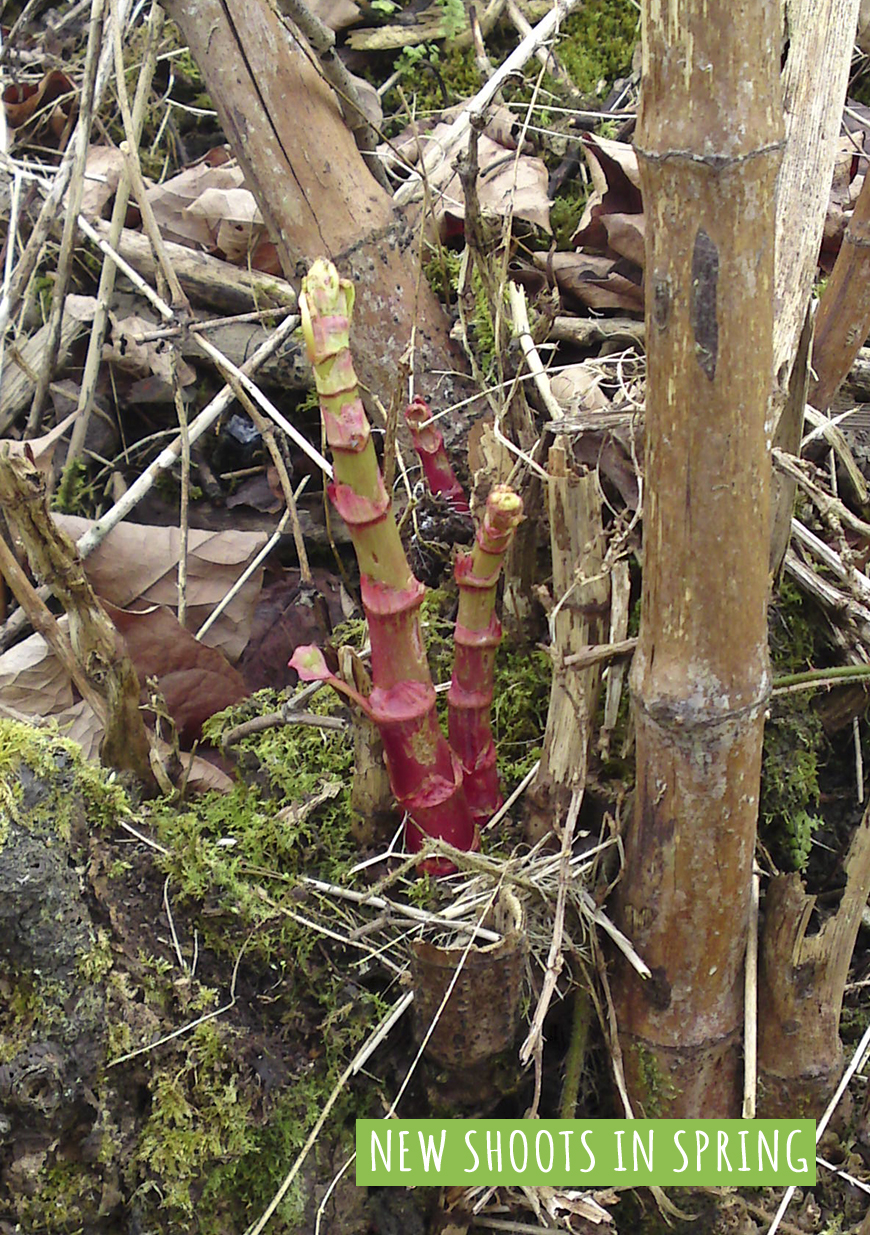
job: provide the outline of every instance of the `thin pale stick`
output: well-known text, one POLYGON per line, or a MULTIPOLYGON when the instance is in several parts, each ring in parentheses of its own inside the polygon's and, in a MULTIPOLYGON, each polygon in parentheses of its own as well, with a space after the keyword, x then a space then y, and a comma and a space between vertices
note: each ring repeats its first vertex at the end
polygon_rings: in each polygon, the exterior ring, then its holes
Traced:
POLYGON ((753 871, 751 883, 748 930, 744 980, 744 1088, 742 1112, 742 1119, 754 1119, 756 1112, 757 1084, 757 1034, 758 950, 760 872, 757 866, 753 871))
MULTIPOLYGON (((5 306, 0 306, 0 331, 4 331, 11 315, 16 312, 41 254, 46 240, 61 211, 62 201, 68 185, 83 129, 80 117, 70 143, 57 170, 32 232, 14 272, 5 306)), ((93 112, 97 111, 109 73, 112 59, 111 45, 107 42, 101 52, 93 94, 93 112)), ((119 9, 122 21, 126 21, 131 0, 119 0, 119 9)))
POLYGON ((169 888, 171 877, 167 876, 164 883, 163 894, 163 900, 171 937, 173 945, 179 965, 183 973, 188 973, 188 966, 184 959, 174 922, 169 899, 169 888))
POLYGON ((537 49, 554 34, 561 22, 576 6, 579 0, 557 0, 552 9, 521 42, 478 93, 463 108, 461 113, 451 124, 441 139, 429 146, 419 169, 394 193, 394 202, 401 207, 416 199, 422 191, 421 180, 424 175, 429 175, 443 162, 450 159, 467 134, 472 114, 481 114, 504 84, 508 77, 522 69, 537 49))
POLYGON ((529 1032, 520 1050, 520 1061, 526 1065, 542 1041, 543 1024, 563 966, 562 944, 569 877, 569 864, 575 828, 583 798, 582 790, 577 790, 572 796, 563 829, 560 857, 560 872, 551 943, 543 985, 529 1032))
POLYGON ((531 333, 525 293, 515 282, 508 281, 508 294, 514 327, 525 361, 544 406, 551 420, 559 420, 563 415, 563 409, 553 394, 549 379, 531 333))
POLYGON ((95 91, 100 49, 104 40, 103 17, 106 0, 92 0, 79 117, 75 132, 76 148, 72 166, 68 199, 55 278, 45 351, 27 423, 25 436, 32 439, 37 433, 57 360, 64 306, 72 267, 76 237, 76 221, 83 195, 85 166, 94 114, 95 91))
MULTIPOLYGON (((91 330, 78 402, 79 416, 74 426, 67 456, 67 464, 79 457, 83 449, 99 373, 108 320, 108 307, 114 290, 116 266, 113 260, 104 260, 97 295, 97 304, 91 330)), ((163 22, 163 14, 158 4, 153 3, 148 23, 148 42, 140 71, 134 100, 132 118, 133 132, 136 142, 140 139, 154 71, 159 37, 163 22)), ((117 247, 125 223, 130 193, 130 182, 125 163, 119 179, 109 227, 109 242, 112 248, 117 247)))

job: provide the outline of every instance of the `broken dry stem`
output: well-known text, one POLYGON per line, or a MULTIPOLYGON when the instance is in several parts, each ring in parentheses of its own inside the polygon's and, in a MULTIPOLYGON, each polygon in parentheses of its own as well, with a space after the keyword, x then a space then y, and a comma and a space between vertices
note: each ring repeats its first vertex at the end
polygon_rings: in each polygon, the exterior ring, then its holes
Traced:
MULTIPOLYGON (((114 261, 106 258, 102 266, 96 304, 78 402, 78 417, 73 428, 66 463, 67 470, 61 488, 62 499, 72 482, 72 472, 68 464, 80 457, 83 450, 97 383, 108 322, 108 308, 114 290, 116 267, 114 261)), ((148 41, 137 85, 132 114, 133 137, 137 145, 140 139, 155 67, 159 37, 163 22, 163 14, 158 4, 153 3, 148 23, 148 41)), ((125 222, 130 193, 130 180, 125 161, 116 190, 108 236, 111 247, 117 248, 125 222)))
POLYGON ((870 524, 859 518, 839 499, 825 492, 808 477, 804 469, 806 464, 793 456, 774 447, 772 453, 774 466, 790 479, 809 496, 819 512, 823 517, 829 519, 833 516, 851 530, 865 537, 870 536, 870 524))
POLYGON ((181 469, 179 511, 179 526, 180 538, 177 577, 177 613, 178 621, 181 626, 185 626, 187 604, 188 543, 189 535, 190 467, 190 443, 188 417, 178 373, 178 362, 179 356, 177 347, 172 344, 171 371, 174 400, 179 425, 181 441, 181 469))
POLYGON ((811 389, 810 400, 814 407, 826 411, 840 385, 849 372, 870 330, 870 179, 865 177, 830 278, 823 291, 816 316, 813 358, 816 380, 811 389))
POLYGON ((54 652, 78 690, 102 723, 105 719, 105 701, 89 680, 71 648, 69 640, 59 628, 57 621, 32 583, 1 535, 0 538, 0 573, 4 577, 21 609, 25 612, 34 630, 41 635, 54 652))
POLYGON ((6 516, 21 538, 34 572, 44 580, 68 613, 71 646, 88 680, 105 701, 105 732, 100 757, 108 766, 131 771, 146 784, 152 781, 148 739, 139 705, 140 691, 136 671, 123 649, 122 640, 97 600, 72 541, 54 523, 48 511, 44 478, 25 455, 0 458, 0 495, 6 516))
MULTIPOLYGON (((16 313, 25 295, 32 275, 41 258, 46 241, 62 210, 62 203, 72 174, 74 162, 81 147, 86 147, 90 121, 85 126, 81 113, 71 140, 52 181, 36 222, 10 281, 4 314, 0 314, 0 331, 4 331, 11 316, 16 313)), ((110 70, 112 55, 111 41, 105 40, 101 50, 93 91, 92 114, 98 109, 110 70)), ((126 22, 131 0, 118 0, 118 20, 122 23, 126 22)))
MULTIPOLYGON (((92 0, 79 118, 75 132, 75 154, 73 163, 48 325, 49 329, 46 349, 26 427, 26 437, 31 438, 37 435, 48 390, 56 365, 64 306, 71 272, 76 236, 76 222, 82 200, 85 167, 94 113, 95 89, 100 50, 104 36, 103 19, 106 0, 92 0)), ((118 15, 116 10, 114 25, 117 25, 118 15)))

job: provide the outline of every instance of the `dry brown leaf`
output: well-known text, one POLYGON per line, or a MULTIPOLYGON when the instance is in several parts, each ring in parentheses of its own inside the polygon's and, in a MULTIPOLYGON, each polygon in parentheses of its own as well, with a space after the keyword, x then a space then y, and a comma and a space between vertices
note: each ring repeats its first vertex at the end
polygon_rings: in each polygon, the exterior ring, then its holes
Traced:
MULTIPOLYGON (((53 654, 43 636, 35 633, 0 655, 0 695, 3 705, 28 716, 52 716, 73 704, 73 691, 69 678, 62 664, 53 654)), ((61 621, 66 625, 66 618, 61 621)))
POLYGON ((642 270, 645 259, 645 216, 641 213, 630 214, 614 212, 602 215, 600 220, 606 232, 608 244, 607 248, 616 254, 633 262, 642 270))
MULTIPOLYGON (((493 139, 488 129, 478 138, 478 159, 479 163, 478 194, 482 213, 503 216, 510 212, 550 232, 547 172, 543 161, 526 154, 517 155, 511 127, 495 118, 493 131, 507 134, 513 148, 493 139)), ((446 160, 429 175, 429 185, 432 192, 434 217, 444 231, 444 219, 462 220, 464 216, 464 197, 458 174, 451 161, 446 160)), ((421 148, 424 153, 447 133, 449 125, 442 121, 429 132, 416 135, 410 129, 392 144, 409 164, 416 164, 421 148)), ((387 161, 394 157, 388 147, 382 145, 378 150, 387 161)))
POLYGON ((203 215, 190 212, 190 208, 204 192, 211 189, 226 190, 241 188, 244 182, 244 174, 236 163, 226 163, 220 166, 210 166, 204 161, 187 168, 162 184, 149 188, 147 195, 162 234, 168 240, 194 247, 209 248, 213 246, 213 237, 209 223, 203 215))
MULTIPOLYGON (((35 724, 49 721, 57 725, 62 734, 79 742, 86 758, 98 758, 103 732, 101 723, 85 700, 75 698, 73 688, 64 666, 42 635, 35 633, 0 655, 0 714, 35 724)), ((64 614, 57 620, 62 631, 68 630, 68 620, 64 614)))
POLYGON ((34 465, 46 476, 50 469, 56 445, 78 415, 77 411, 73 411, 46 434, 28 441, 0 439, 0 456, 5 452, 11 455, 22 455, 29 447, 34 465))
POLYGON ((60 137, 75 105, 75 88, 70 78, 60 70, 52 70, 37 84, 8 85, 3 92, 2 97, 8 126, 14 130, 24 125, 39 111, 46 111, 48 118, 48 125, 55 139, 60 137), (61 100, 53 107, 55 100, 61 100))
POLYGON ((213 714, 240 701, 249 693, 242 677, 216 648, 206 646, 180 625, 174 613, 165 607, 155 606, 139 611, 119 608, 104 601, 104 606, 116 627, 122 634, 127 651, 139 677, 143 703, 147 702, 149 695, 146 683, 149 678, 155 679, 177 730, 182 746, 189 747, 201 737, 202 723, 213 714))
MULTIPOLYGON (((125 523, 114 528, 85 562, 88 577, 99 596, 119 608, 128 609, 137 601, 166 606, 174 610, 177 604, 177 569, 180 539, 178 529, 125 523)), ((213 532, 191 529, 189 535, 188 570, 188 628, 195 631, 208 617, 267 539, 265 534, 235 531, 213 532)), ((219 648, 231 663, 237 660, 247 644, 262 579, 262 567, 249 578, 204 637, 206 646, 219 648)), ((93 526, 88 519, 54 513, 54 519, 75 541, 93 526)))
MULTIPOLYGON (((143 338, 154 332, 154 324, 136 314, 122 317, 110 311, 109 315, 112 325, 112 341, 103 345, 102 357, 138 378, 154 376, 166 385, 171 395, 173 384, 172 370, 174 349, 172 343, 165 339, 142 342, 143 338)), ((182 359, 177 357, 177 378, 182 387, 193 384, 196 380, 196 373, 192 366, 182 359)))
MULTIPOLYGON (((124 156, 118 148, 107 146, 90 146, 87 155, 83 190, 80 212, 89 220, 102 217, 105 208, 116 192, 121 173, 124 166, 124 156)), ((64 209, 67 209, 68 193, 64 197, 64 209)))
POLYGON ((356 23, 360 18, 360 8, 351 0, 310 0, 309 9, 326 25, 336 33, 356 23))
POLYGON ((51 720, 57 723, 63 735, 75 741, 81 746, 83 755, 88 759, 98 760, 104 733, 102 723, 85 700, 79 699, 60 712, 52 715, 51 720))
POLYGON ((199 793, 214 791, 225 793, 231 792, 233 788, 233 780, 224 771, 201 756, 181 751, 179 757, 182 766, 187 772, 186 784, 189 791, 199 793))
POLYGON ((623 259, 615 261, 610 258, 582 253, 535 253, 535 263, 543 270, 551 268, 560 289, 565 295, 573 297, 589 307, 597 309, 615 309, 638 312, 643 312, 643 290, 641 273, 635 265, 623 259))
POLYGON ((567 415, 573 415, 581 411, 610 410, 610 402, 600 389, 602 375, 584 363, 577 363, 563 368, 549 379, 553 395, 564 409, 567 415))
MULTIPOLYGON (((98 759, 103 735, 102 725, 86 701, 73 698, 73 690, 64 667, 41 635, 35 634, 0 655, 0 716, 37 725, 44 723, 55 724, 62 735, 80 744, 85 759, 98 759)), ((182 766, 190 768, 187 781, 188 788, 196 793, 214 790, 227 793, 232 787, 231 777, 205 759, 180 752, 182 766)), ((169 746, 158 740, 157 745, 163 754, 169 756, 169 746)), ((69 625, 63 615, 58 622, 63 630, 69 625)))
POLYGON ((643 264, 643 208, 636 154, 630 145, 586 135, 583 140, 583 151, 588 165, 593 188, 571 242, 574 247, 614 256, 614 252, 643 264), (613 226, 614 235, 628 248, 614 246, 607 220, 608 216, 620 216, 621 223, 613 226), (633 235, 628 220, 637 215, 633 235))
MULTIPOLYGON (((522 128, 522 124, 518 117, 505 106, 495 106, 488 113, 485 127, 483 131, 490 139, 507 149, 516 150, 518 143, 517 138, 522 128)), ((529 153, 532 149, 531 143, 527 140, 525 144, 524 153, 529 153)))
POLYGON ((602 194, 609 188, 614 187, 613 181, 617 178, 617 171, 640 192, 641 184, 640 175, 636 152, 631 144, 586 133, 583 139, 584 150, 594 187, 602 194))
POLYGON ((265 225, 253 194, 245 187, 228 189, 208 188, 187 208, 187 216, 204 220, 213 245, 223 252, 227 260, 236 264, 241 263, 266 234, 265 225))

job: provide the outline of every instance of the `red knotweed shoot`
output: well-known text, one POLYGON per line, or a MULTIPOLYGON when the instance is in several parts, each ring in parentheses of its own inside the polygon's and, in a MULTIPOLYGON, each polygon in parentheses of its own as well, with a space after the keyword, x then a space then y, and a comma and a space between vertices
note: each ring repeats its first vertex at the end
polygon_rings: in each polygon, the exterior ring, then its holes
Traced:
POLYGON ((476 822, 480 824, 489 819, 502 803, 490 720, 496 651, 501 638, 501 625, 495 613, 496 589, 505 554, 522 515, 522 500, 509 486, 497 484, 489 494, 483 521, 477 533, 474 550, 458 557, 455 564, 455 577, 460 590, 459 607, 455 630, 455 654, 452 680, 448 696, 450 745, 462 764, 466 793, 476 822))
POLYGON ((427 487, 432 494, 445 497, 457 513, 470 513, 469 505, 462 487, 455 475, 445 449, 443 435, 434 423, 427 423, 432 417, 431 409, 424 398, 418 394, 407 407, 405 415, 415 448, 420 459, 427 487))
MULTIPOLYGON (((448 745, 436 718, 435 697, 420 627, 419 612, 425 589, 410 571, 377 460, 348 345, 354 289, 327 260, 317 260, 304 280, 300 304, 302 328, 319 393, 326 439, 333 452, 335 479, 328 494, 350 532, 360 568, 362 601, 369 625, 373 689, 368 699, 354 696, 380 729, 393 791, 410 816, 405 843, 412 853, 419 850, 426 836, 441 838, 463 851, 477 848, 479 839, 463 786, 461 764, 448 745)), ((299 647, 290 663, 304 680, 327 679, 340 689, 317 649, 299 647)), ((439 860, 425 864, 429 873, 446 873, 453 864, 439 860)))

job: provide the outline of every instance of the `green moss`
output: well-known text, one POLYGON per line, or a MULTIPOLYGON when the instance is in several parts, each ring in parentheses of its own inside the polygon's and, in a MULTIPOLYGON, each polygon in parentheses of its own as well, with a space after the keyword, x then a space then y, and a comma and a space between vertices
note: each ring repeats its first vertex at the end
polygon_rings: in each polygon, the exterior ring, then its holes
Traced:
POLYGON ((563 251, 570 249, 572 237, 577 228, 587 200, 587 190, 577 178, 568 184, 556 196, 550 209, 550 222, 558 250, 563 251))
MULTIPOLYGON (((476 266, 472 273, 472 288, 474 303, 469 322, 469 344, 473 349, 484 381, 494 380, 497 372, 497 352, 492 312, 480 272, 476 266)), ((431 249, 424 266, 424 271, 433 289, 440 298, 449 304, 454 304, 457 298, 461 257, 461 253, 441 247, 431 249)))
POLYGON ((658 1062, 653 1053, 640 1042, 633 1045, 643 1096, 644 1118, 658 1118, 666 1116, 671 1104, 677 1096, 677 1091, 673 1084, 663 1076, 658 1062))
POLYGON ((0 1063, 7 1064, 28 1047, 36 1033, 47 1035, 62 1018, 62 1006, 64 991, 60 984, 37 974, 20 974, 13 971, 5 971, 0 978, 0 1063))
POLYGON ((433 290, 445 303, 452 304, 456 302, 461 261, 461 253, 439 245, 430 247, 423 265, 424 272, 433 290))
POLYGON ((89 470, 87 465, 82 459, 73 459, 64 466, 60 483, 52 501, 52 509, 66 514, 85 515, 90 513, 88 502, 94 490, 89 479, 89 470))
MULTIPOLYGON (((310 947, 308 935, 287 918, 275 919, 274 910, 264 902, 260 890, 274 878, 284 895, 302 872, 336 881, 358 857, 350 829, 350 791, 353 751, 350 733, 289 725, 267 730, 244 740, 236 750, 246 779, 238 779, 231 793, 204 795, 183 807, 157 802, 150 808, 150 820, 159 840, 171 853, 161 862, 183 904, 207 899, 220 908, 204 923, 206 942, 220 953, 237 952, 239 933, 273 920, 271 930, 258 930, 250 947, 265 959, 289 955, 294 943, 310 947), (333 795, 309 807, 324 790, 333 795)), ((206 724, 206 736, 219 743, 222 731, 254 716, 276 711, 283 700, 273 691, 261 691, 238 708, 212 717, 206 724)), ((342 707, 330 690, 324 690, 312 701, 310 710, 330 716, 342 707)))
POLYGON ((97 928, 94 943, 90 951, 79 956, 76 965, 77 974, 83 982, 94 984, 99 983, 103 980, 113 967, 113 959, 109 934, 104 928, 97 928))
POLYGON ((252 1104, 240 1091, 240 1078, 226 1048, 226 1028, 213 1020, 197 1026, 185 1039, 186 1049, 181 1066, 159 1073, 151 1086, 152 1111, 139 1140, 136 1160, 147 1172, 159 1178, 163 1206, 189 1222, 194 1217, 195 1206, 192 1184, 198 1183, 205 1169, 214 1162, 237 1160, 254 1147, 249 1124, 252 1104))
POLYGON ((89 1215, 96 1212, 99 1201, 100 1183, 95 1179, 92 1167, 82 1163, 60 1159, 40 1168, 34 1194, 25 1198, 16 1215, 19 1221, 18 1229, 22 1231, 39 1231, 41 1235, 78 1235, 85 1230, 84 1222, 89 1215))
MULTIPOLYGON (((402 76, 401 85, 408 101, 413 103, 416 115, 423 117, 476 94, 483 82, 475 62, 472 48, 461 50, 435 42, 404 48, 396 58, 394 67, 402 76)), ((397 113, 393 128, 394 132, 404 128, 407 120, 398 92, 393 89, 387 92, 384 101, 385 115, 397 113)))
POLYGON ((559 58, 582 93, 594 93, 602 80, 609 82, 628 73, 639 29, 639 12, 631 0, 586 0, 563 22, 558 49, 559 58))
MULTIPOLYGON (((68 790, 73 783, 80 794, 90 826, 98 827, 114 825, 118 818, 132 814, 129 799, 116 775, 85 759, 78 743, 63 736, 57 725, 51 722, 38 727, 0 717, 0 808, 14 809, 22 794, 22 785, 18 777, 19 768, 24 765, 40 780, 45 791, 38 802, 30 808, 30 818, 37 824, 53 823, 62 838, 69 840, 71 825, 70 811, 75 800, 68 790)), ((8 821, 0 809, 0 846, 4 840, 8 821)))
MULTIPOLYGON (((182 1049, 169 1059, 157 1058, 151 1086, 151 1112, 137 1144, 136 1161, 140 1173, 155 1188, 150 1200, 159 1206, 174 1229, 207 1233, 220 1229, 241 1229, 266 1207, 310 1134, 349 1059, 383 1012, 383 1002, 373 993, 347 986, 347 975, 335 972, 325 978, 319 990, 321 1013, 315 1028, 318 1050, 299 1060, 298 1071, 270 1096, 252 1097, 258 1091, 243 1060, 244 1042, 236 1030, 219 1018, 201 1024, 182 1040, 182 1049)), ((347 1087, 340 1096, 318 1140, 334 1153, 336 1141, 352 1152, 352 1118, 366 1115, 371 1099, 347 1087)), ((311 1205, 302 1174, 284 1199, 277 1213, 278 1220, 294 1231, 311 1205)), ((299 978, 299 1006, 311 999, 304 978, 299 978)), ((294 990, 291 982, 284 1006, 293 1007, 294 990)))
MULTIPOLYGON (((765 727, 759 817, 760 838, 771 850, 774 859, 784 870, 804 870, 809 856, 813 834, 822 822, 815 812, 819 802, 819 766, 825 747, 825 738, 820 718, 810 702, 800 695, 784 695, 773 700, 765 727)), ((817 655, 817 635, 804 599, 792 583, 786 580, 781 585, 777 601, 771 610, 770 647, 774 676, 795 673, 811 667, 817 655)))

